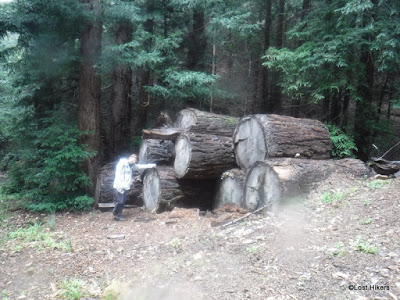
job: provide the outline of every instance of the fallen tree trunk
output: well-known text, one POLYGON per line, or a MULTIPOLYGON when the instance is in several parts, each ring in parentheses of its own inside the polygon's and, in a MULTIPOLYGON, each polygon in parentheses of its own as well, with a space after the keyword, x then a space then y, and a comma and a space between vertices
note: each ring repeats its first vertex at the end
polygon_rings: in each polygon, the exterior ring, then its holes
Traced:
POLYGON ((176 128, 164 128, 162 129, 144 129, 142 132, 142 138, 145 139, 151 139, 166 140, 175 141, 178 136, 182 133, 187 131, 186 129, 176 128))
MULTIPOLYGON (((116 197, 115 192, 113 185, 115 174, 115 167, 113 162, 102 167, 99 175, 97 179, 96 191, 95 196, 95 201, 96 207, 100 203, 113 203, 116 197)), ((127 199, 126 204, 133 205, 142 206, 143 204, 142 190, 143 184, 140 182, 135 182, 134 185, 127 195, 127 199)), ((133 176, 138 176, 140 172, 134 172, 133 176)))
POLYGON ((174 157, 175 147, 174 142, 167 140, 163 140, 147 139, 142 141, 141 146, 139 152, 139 163, 144 164, 150 163, 154 163, 158 165, 167 165, 172 163, 174 157))
POLYGON ((191 179, 216 179, 225 171, 235 167, 234 153, 232 147, 232 138, 221 136, 193 133, 186 133, 180 135, 177 139, 175 145, 175 157, 174 166, 175 174, 178 178, 191 179))
POLYGON ((159 166, 156 168, 150 169, 145 171, 143 183, 143 194, 144 206, 146 210, 157 213, 177 207, 196 207, 202 209, 210 209, 212 204, 213 195, 215 187, 215 181, 192 181, 178 180, 174 175, 174 171, 172 167, 164 166, 159 166))
POLYGON ((310 119, 303 119, 270 114, 272 115, 254 115, 242 118, 235 130, 233 137, 234 148, 237 164, 243 169, 248 169, 255 161, 262 161, 268 158, 275 157, 294 157, 318 159, 329 159, 331 151, 331 142, 329 133, 325 125, 319 121, 310 119))
POLYGON ((347 174, 359 177, 366 175, 371 175, 371 169, 364 163, 360 160, 354 159, 330 160, 315 160, 288 158, 276 158, 256 162, 247 173, 245 181, 244 194, 244 207, 250 210, 254 210, 269 203, 293 200, 298 198, 302 198, 310 191, 314 184, 326 179, 335 172, 343 174, 347 174))
POLYGON ((243 207, 244 186, 245 174, 242 170, 238 169, 232 169, 225 172, 222 175, 218 185, 218 188, 214 204, 214 208, 218 208, 228 203, 232 203, 237 205, 243 207))
POLYGON ((177 119, 175 123, 175 127, 189 130, 193 132, 201 133, 205 134, 209 134, 232 137, 234 131, 239 122, 239 118, 211 113, 190 108, 182 110, 178 113, 177 119))

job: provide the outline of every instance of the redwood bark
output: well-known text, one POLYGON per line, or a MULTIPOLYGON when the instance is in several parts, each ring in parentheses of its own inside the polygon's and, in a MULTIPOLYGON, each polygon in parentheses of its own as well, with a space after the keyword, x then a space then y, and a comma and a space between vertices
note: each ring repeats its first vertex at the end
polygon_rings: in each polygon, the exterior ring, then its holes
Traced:
POLYGON ((175 177, 173 168, 166 166, 157 166, 157 169, 150 169, 145 171, 143 183, 143 196, 145 209, 152 212, 157 213, 167 210, 171 210, 175 207, 196 207, 202 209, 210 209, 212 204, 213 197, 215 186, 215 181, 180 180, 175 177))
MULTIPOLYGON (((96 204, 101 203, 113 203, 116 199, 116 192, 113 186, 115 175, 115 166, 113 162, 102 167, 98 177, 97 178, 96 191, 95 198, 96 204)), ((140 181, 136 181, 133 185, 131 189, 128 193, 126 203, 139 206, 143 206, 143 200, 142 191, 143 185, 140 181)), ((140 176, 139 172, 135 172, 134 176, 140 176)))
POLYGON ((239 118, 211 113, 202 111, 195 109, 190 108, 182 110, 178 113, 177 119, 175 125, 178 128, 187 129, 193 132, 231 137, 235 129, 239 122, 239 118))
POLYGON ((303 199, 316 183, 326 179, 334 173, 345 174, 357 177, 370 176, 372 171, 367 165, 360 160, 354 159, 330 160, 317 160, 286 158, 276 158, 263 161, 259 161, 255 163, 246 175, 244 193, 244 207, 250 210, 254 210, 268 204, 272 206, 282 201, 290 201, 303 199))
POLYGON ((330 158, 331 146, 330 134, 324 124, 317 120, 296 118, 271 114, 273 115, 254 115, 242 118, 233 135, 234 149, 237 164, 243 169, 248 169, 254 162, 264 160, 270 157, 295 157, 321 159, 326 159, 330 158))
POLYGON ((175 152, 175 147, 174 142, 168 140, 150 139, 146 139, 142 141, 139 153, 139 163, 144 164, 150 163, 154 163, 158 165, 166 165, 171 164, 175 155, 174 150, 175 152))
POLYGON ((175 145, 175 155, 174 168, 175 174, 178 178, 189 179, 216 179, 225 171, 235 167, 236 166, 232 147, 232 138, 220 136, 192 133, 183 133, 177 139, 175 145))
MULTIPOLYGON (((114 69, 112 76, 112 92, 111 96, 112 100, 112 110, 113 114, 112 133, 111 137, 112 141, 112 147, 113 157, 117 156, 120 152, 128 149, 131 134, 130 130, 131 114, 131 99, 132 77, 132 71, 130 67, 123 63, 119 63, 114 69)), ((126 44, 132 40, 133 25, 128 23, 129 24, 119 24, 116 29, 115 36, 116 45, 126 44)))
POLYGON ((101 51, 102 23, 100 20, 101 12, 100 0, 86 0, 82 2, 87 4, 88 9, 92 12, 95 19, 93 22, 85 24, 82 35, 80 48, 82 59, 80 70, 78 108, 78 125, 80 130, 89 133, 81 138, 80 143, 86 145, 88 150, 93 151, 97 151, 97 155, 85 162, 83 167, 92 181, 92 185, 89 189, 89 193, 93 193, 99 167, 100 157, 100 108, 101 86, 101 77, 97 74, 95 65, 97 62, 101 51))

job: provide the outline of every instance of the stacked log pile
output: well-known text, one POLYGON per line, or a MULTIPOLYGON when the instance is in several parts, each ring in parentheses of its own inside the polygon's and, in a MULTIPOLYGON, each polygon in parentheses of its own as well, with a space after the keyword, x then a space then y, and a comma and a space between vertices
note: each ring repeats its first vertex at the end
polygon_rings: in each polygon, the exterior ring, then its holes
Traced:
MULTIPOLYGON (((310 191, 315 183, 325 179, 334 172, 347 173, 356 176, 370 175, 371 170, 361 161, 354 159, 330 160, 331 144, 329 133, 324 124, 316 120, 296 118, 277 115, 255 115, 243 117, 242 119, 209 113, 193 109, 186 109, 179 112, 174 127, 143 130, 143 139, 139 155, 139 163, 156 163, 157 167, 144 172, 142 195, 145 209, 154 212, 158 212, 178 206, 197 207, 204 209, 216 208, 231 203, 249 210, 255 210, 263 206, 300 196, 310 191)), ((103 186, 107 176, 103 176, 103 186)), ((108 194, 102 190, 101 195, 108 194)))

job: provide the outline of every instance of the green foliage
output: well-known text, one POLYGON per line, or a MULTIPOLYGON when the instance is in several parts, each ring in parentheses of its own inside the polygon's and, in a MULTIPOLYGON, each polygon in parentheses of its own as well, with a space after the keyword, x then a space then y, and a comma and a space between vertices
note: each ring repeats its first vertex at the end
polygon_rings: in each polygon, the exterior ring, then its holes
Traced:
POLYGON ((38 223, 34 223, 33 225, 13 231, 8 234, 8 238, 12 240, 17 240, 21 243, 18 245, 21 249, 28 246, 40 249, 46 248, 57 249, 67 252, 71 252, 72 249, 70 241, 56 240, 55 236, 53 233, 45 231, 43 225, 38 223))
POLYGON ((82 196, 83 190, 90 182, 88 177, 80 168, 82 163, 93 156, 94 152, 88 152, 83 145, 78 145, 78 140, 83 135, 75 126, 61 123, 59 118, 50 117, 43 120, 42 129, 33 123, 33 128, 21 128, 19 134, 15 136, 15 141, 19 146, 15 153, 15 158, 11 165, 9 172, 9 181, 5 188, 8 193, 17 193, 28 201, 27 208, 34 211, 40 211, 53 212, 59 210, 84 210, 89 209, 94 200, 86 196, 82 196))
POLYGON ((351 157, 355 157, 354 152, 352 151, 357 151, 357 148, 355 144, 353 139, 343 132, 338 126, 334 125, 326 125, 329 131, 331 140, 332 142, 332 156, 336 158, 351 157))
POLYGON ((69 279, 64 279, 62 283, 59 285, 59 289, 60 289, 59 293, 63 299, 73 300, 77 300, 82 299, 87 296, 89 294, 86 288, 85 287, 85 282, 79 279, 73 278, 69 279))
POLYGON ((385 185, 389 184, 391 182, 388 180, 384 180, 379 179, 372 181, 367 184, 367 188, 368 187, 372 189, 380 189, 385 185))
POLYGON ((368 242, 364 241, 362 237, 357 237, 357 240, 355 249, 358 251, 368 254, 375 254, 379 252, 379 248, 377 246, 373 245, 368 242))
POLYGON ((345 195, 345 192, 343 191, 337 191, 335 192, 324 192, 322 196, 321 197, 321 201, 326 204, 330 204, 336 202, 341 202, 343 199, 345 195))

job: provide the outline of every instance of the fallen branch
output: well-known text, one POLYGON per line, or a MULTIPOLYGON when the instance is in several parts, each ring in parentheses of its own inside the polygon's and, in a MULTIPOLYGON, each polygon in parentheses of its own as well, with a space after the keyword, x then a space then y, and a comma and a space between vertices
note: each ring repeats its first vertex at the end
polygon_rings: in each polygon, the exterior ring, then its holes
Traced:
POLYGON ((248 213, 242 217, 241 217, 223 225, 220 227, 226 227, 236 223, 252 215, 257 213, 266 208, 272 205, 278 201, 274 201, 272 202, 267 204, 249 213, 248 213))

